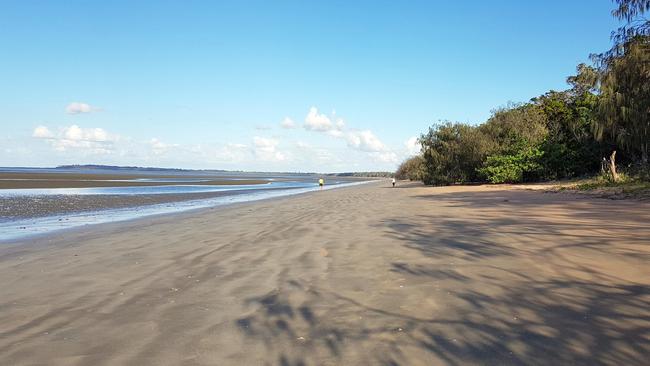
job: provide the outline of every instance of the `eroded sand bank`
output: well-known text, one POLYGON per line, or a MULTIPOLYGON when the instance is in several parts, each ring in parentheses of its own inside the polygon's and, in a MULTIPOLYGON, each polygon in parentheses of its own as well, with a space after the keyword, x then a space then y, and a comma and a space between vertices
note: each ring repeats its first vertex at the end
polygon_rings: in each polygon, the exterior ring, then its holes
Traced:
POLYGON ((0 365, 395 365, 526 364, 643 365, 650 351, 650 203, 602 200, 500 187, 389 188, 372 184, 194 213, 95 227, 0 248, 0 365))

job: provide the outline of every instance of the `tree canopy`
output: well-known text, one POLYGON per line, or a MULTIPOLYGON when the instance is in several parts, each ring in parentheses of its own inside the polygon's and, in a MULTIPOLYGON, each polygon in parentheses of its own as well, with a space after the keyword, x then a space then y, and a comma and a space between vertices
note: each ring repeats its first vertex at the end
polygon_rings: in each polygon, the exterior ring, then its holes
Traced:
MULTIPOLYGON (((430 127, 428 132, 421 135, 422 152, 418 174, 426 184, 445 184, 475 182, 519 182, 566 178, 597 173, 603 168, 602 162, 608 157, 618 156, 618 162, 631 166, 635 164, 649 171, 650 145, 650 23, 644 16, 650 9, 650 0, 614 0, 617 6, 612 13, 618 19, 626 21, 625 25, 612 33, 613 47, 608 52, 592 55, 593 65, 577 64, 576 74, 566 78, 569 88, 563 91, 551 91, 533 98, 528 103, 510 104, 495 110, 486 122, 476 125, 463 123, 441 122, 430 127)), ((412 160, 402 168, 415 166, 412 160)))

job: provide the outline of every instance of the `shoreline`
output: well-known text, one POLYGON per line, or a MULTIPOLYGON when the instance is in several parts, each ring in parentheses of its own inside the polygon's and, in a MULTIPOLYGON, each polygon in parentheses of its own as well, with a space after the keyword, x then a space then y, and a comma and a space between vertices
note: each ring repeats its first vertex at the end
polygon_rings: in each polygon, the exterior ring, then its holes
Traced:
POLYGON ((195 175, 143 174, 87 173, 71 173, 61 172, 53 173, 37 172, 21 173, 0 171, 0 189, 10 189, 14 190, 25 189, 85 188, 141 187, 177 185, 181 182, 190 182, 194 185, 217 186, 240 185, 245 184, 252 185, 269 183, 267 179, 246 178, 227 175, 195 175))
MULTIPOLYGON (((97 212, 131 208, 135 209, 147 206, 215 198, 231 195, 248 194, 263 190, 245 189, 247 190, 239 190, 208 192, 156 194, 122 195, 103 194, 89 195, 60 194, 56 195, 43 195, 19 197, 6 197, 2 198, 0 209, 0 216, 10 221, 34 219, 38 218, 89 212, 97 212)), ((290 188, 275 188, 279 189, 292 189, 290 188)))
MULTIPOLYGON (((79 210, 68 212, 48 212, 47 215, 39 216, 20 217, 14 220, 0 221, 0 245, 19 242, 24 239, 43 237, 62 231, 67 231, 85 227, 125 222, 135 220, 187 213, 193 213, 220 208, 226 209, 237 204, 279 199, 292 196, 318 192, 317 186, 308 188, 280 188, 261 190, 245 190, 232 192, 216 192, 203 194, 155 195, 156 202, 149 204, 139 204, 148 197, 127 197, 127 205, 100 209, 79 210)), ((377 180, 360 181, 343 183, 326 186, 323 190, 342 189, 372 183, 377 180)), ((90 196, 92 200, 97 198, 90 196)))

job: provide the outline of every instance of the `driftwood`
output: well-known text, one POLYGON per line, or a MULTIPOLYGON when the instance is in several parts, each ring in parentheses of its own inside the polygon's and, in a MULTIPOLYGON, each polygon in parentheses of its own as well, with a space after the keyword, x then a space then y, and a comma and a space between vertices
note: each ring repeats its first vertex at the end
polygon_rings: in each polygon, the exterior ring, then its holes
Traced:
POLYGON ((615 164, 616 151, 613 151, 609 159, 603 157, 601 167, 601 173, 604 174, 611 176, 612 181, 614 182, 618 182, 619 178, 619 176, 616 170, 616 162, 615 164))
POLYGON ((609 161, 609 166, 611 175, 614 182, 618 182, 619 178, 618 174, 616 170, 615 158, 616 156, 616 151, 614 150, 611 155, 609 161))

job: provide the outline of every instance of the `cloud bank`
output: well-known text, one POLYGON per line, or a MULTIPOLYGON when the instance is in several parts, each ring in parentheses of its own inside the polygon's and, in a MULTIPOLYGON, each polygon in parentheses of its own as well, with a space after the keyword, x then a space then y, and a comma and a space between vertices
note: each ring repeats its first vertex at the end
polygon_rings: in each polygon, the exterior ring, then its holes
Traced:
MULTIPOLYGON (((86 128, 75 124, 61 127, 39 125, 30 130, 33 141, 41 141, 40 149, 48 147, 51 152, 48 158, 52 161, 103 163, 121 165, 165 166, 268 171, 321 171, 392 170, 400 160, 419 152, 420 147, 416 137, 412 137, 395 148, 388 145, 372 130, 352 128, 334 112, 328 114, 320 112, 317 107, 310 107, 307 112, 301 125, 289 116, 279 122, 281 129, 275 130, 254 126, 255 132, 248 138, 244 137, 237 141, 180 144, 158 136, 136 138, 117 134, 100 127, 86 128), (296 130, 289 134, 280 131, 296 130)), ((93 107, 87 105, 76 109, 92 111, 93 107)), ((17 146, 10 151, 20 151, 17 146)))
POLYGON ((82 128, 76 125, 72 125, 68 127, 59 128, 56 132, 51 131, 48 127, 40 125, 33 130, 32 137, 45 140, 57 151, 64 151, 72 149, 80 149, 95 153, 111 153, 114 149, 114 145, 119 139, 118 135, 111 134, 101 128, 82 128))

